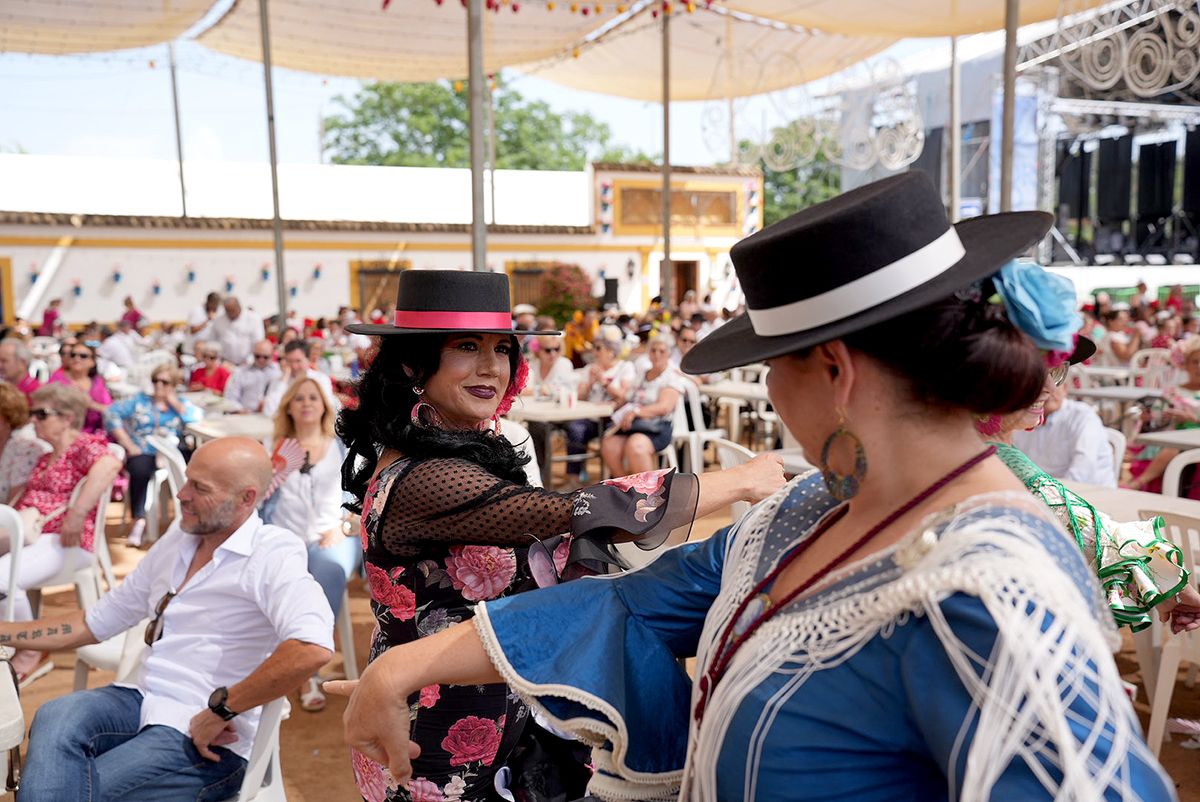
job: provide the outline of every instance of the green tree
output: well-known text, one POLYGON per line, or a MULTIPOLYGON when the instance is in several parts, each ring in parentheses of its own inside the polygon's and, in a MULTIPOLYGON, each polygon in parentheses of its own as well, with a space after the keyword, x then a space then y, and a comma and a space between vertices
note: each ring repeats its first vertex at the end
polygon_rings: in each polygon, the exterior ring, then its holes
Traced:
POLYGON ((792 170, 780 171, 772 170, 761 158, 758 165, 764 176, 764 195, 763 208, 765 225, 769 225, 800 210, 832 198, 840 193, 840 171, 836 165, 828 160, 820 149, 816 148, 816 156, 808 163, 792 170))
MULTIPOLYGON (((335 101, 342 109, 325 119, 326 149, 334 163, 408 166, 469 167, 468 95, 465 85, 443 81, 418 84, 370 82, 351 98, 339 97, 335 101)), ((494 92, 497 169, 582 170, 589 159, 649 162, 651 157, 613 144, 611 127, 584 112, 557 112, 543 101, 526 99, 517 91, 500 85, 494 92)))

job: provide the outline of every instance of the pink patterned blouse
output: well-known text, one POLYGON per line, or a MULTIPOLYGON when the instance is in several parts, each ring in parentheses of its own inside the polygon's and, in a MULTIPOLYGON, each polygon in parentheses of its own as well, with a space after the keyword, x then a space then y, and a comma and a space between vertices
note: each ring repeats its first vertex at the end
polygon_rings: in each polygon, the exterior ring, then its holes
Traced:
MULTIPOLYGON (((109 454, 106 438, 85 433, 81 433, 56 461, 50 452, 42 456, 31 474, 25 491, 15 506, 18 510, 31 507, 44 515, 64 507, 68 502, 74 489, 98 460, 109 454)), ((83 525, 80 546, 89 552, 93 550, 95 522, 94 508, 88 514, 83 525)), ((60 531, 64 515, 58 514, 43 525, 43 534, 54 534, 60 531)))

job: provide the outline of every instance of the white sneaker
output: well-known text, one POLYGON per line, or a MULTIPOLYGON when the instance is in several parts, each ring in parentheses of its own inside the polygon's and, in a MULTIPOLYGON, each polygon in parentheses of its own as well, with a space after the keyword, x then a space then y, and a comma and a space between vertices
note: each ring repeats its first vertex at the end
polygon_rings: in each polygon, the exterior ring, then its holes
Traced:
POLYGON ((134 520, 132 527, 126 539, 126 545, 135 548, 139 548, 142 544, 142 538, 146 526, 146 522, 144 518, 139 518, 134 520))

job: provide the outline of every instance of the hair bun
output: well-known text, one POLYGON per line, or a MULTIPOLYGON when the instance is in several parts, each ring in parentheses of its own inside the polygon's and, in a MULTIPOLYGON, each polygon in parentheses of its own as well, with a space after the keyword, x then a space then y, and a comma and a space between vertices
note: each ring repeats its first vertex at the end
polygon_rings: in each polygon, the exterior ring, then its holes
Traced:
POLYGON ((955 295, 844 338, 848 344, 881 361, 910 381, 914 395, 925 403, 964 409, 981 414, 1005 414, 1026 408, 1036 400, 1044 384, 1046 368, 1041 353, 1030 339, 1009 322, 1002 306, 972 297, 955 295))

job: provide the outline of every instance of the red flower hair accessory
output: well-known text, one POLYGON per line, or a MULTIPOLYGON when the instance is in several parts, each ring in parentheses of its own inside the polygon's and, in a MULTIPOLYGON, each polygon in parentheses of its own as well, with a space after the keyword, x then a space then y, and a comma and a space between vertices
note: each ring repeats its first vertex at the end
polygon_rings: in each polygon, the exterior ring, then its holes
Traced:
POLYGON ((516 371, 511 379, 507 389, 496 409, 495 417, 502 417, 510 411, 517 397, 525 388, 528 382, 529 370, 528 363, 523 354, 519 354, 516 371))

